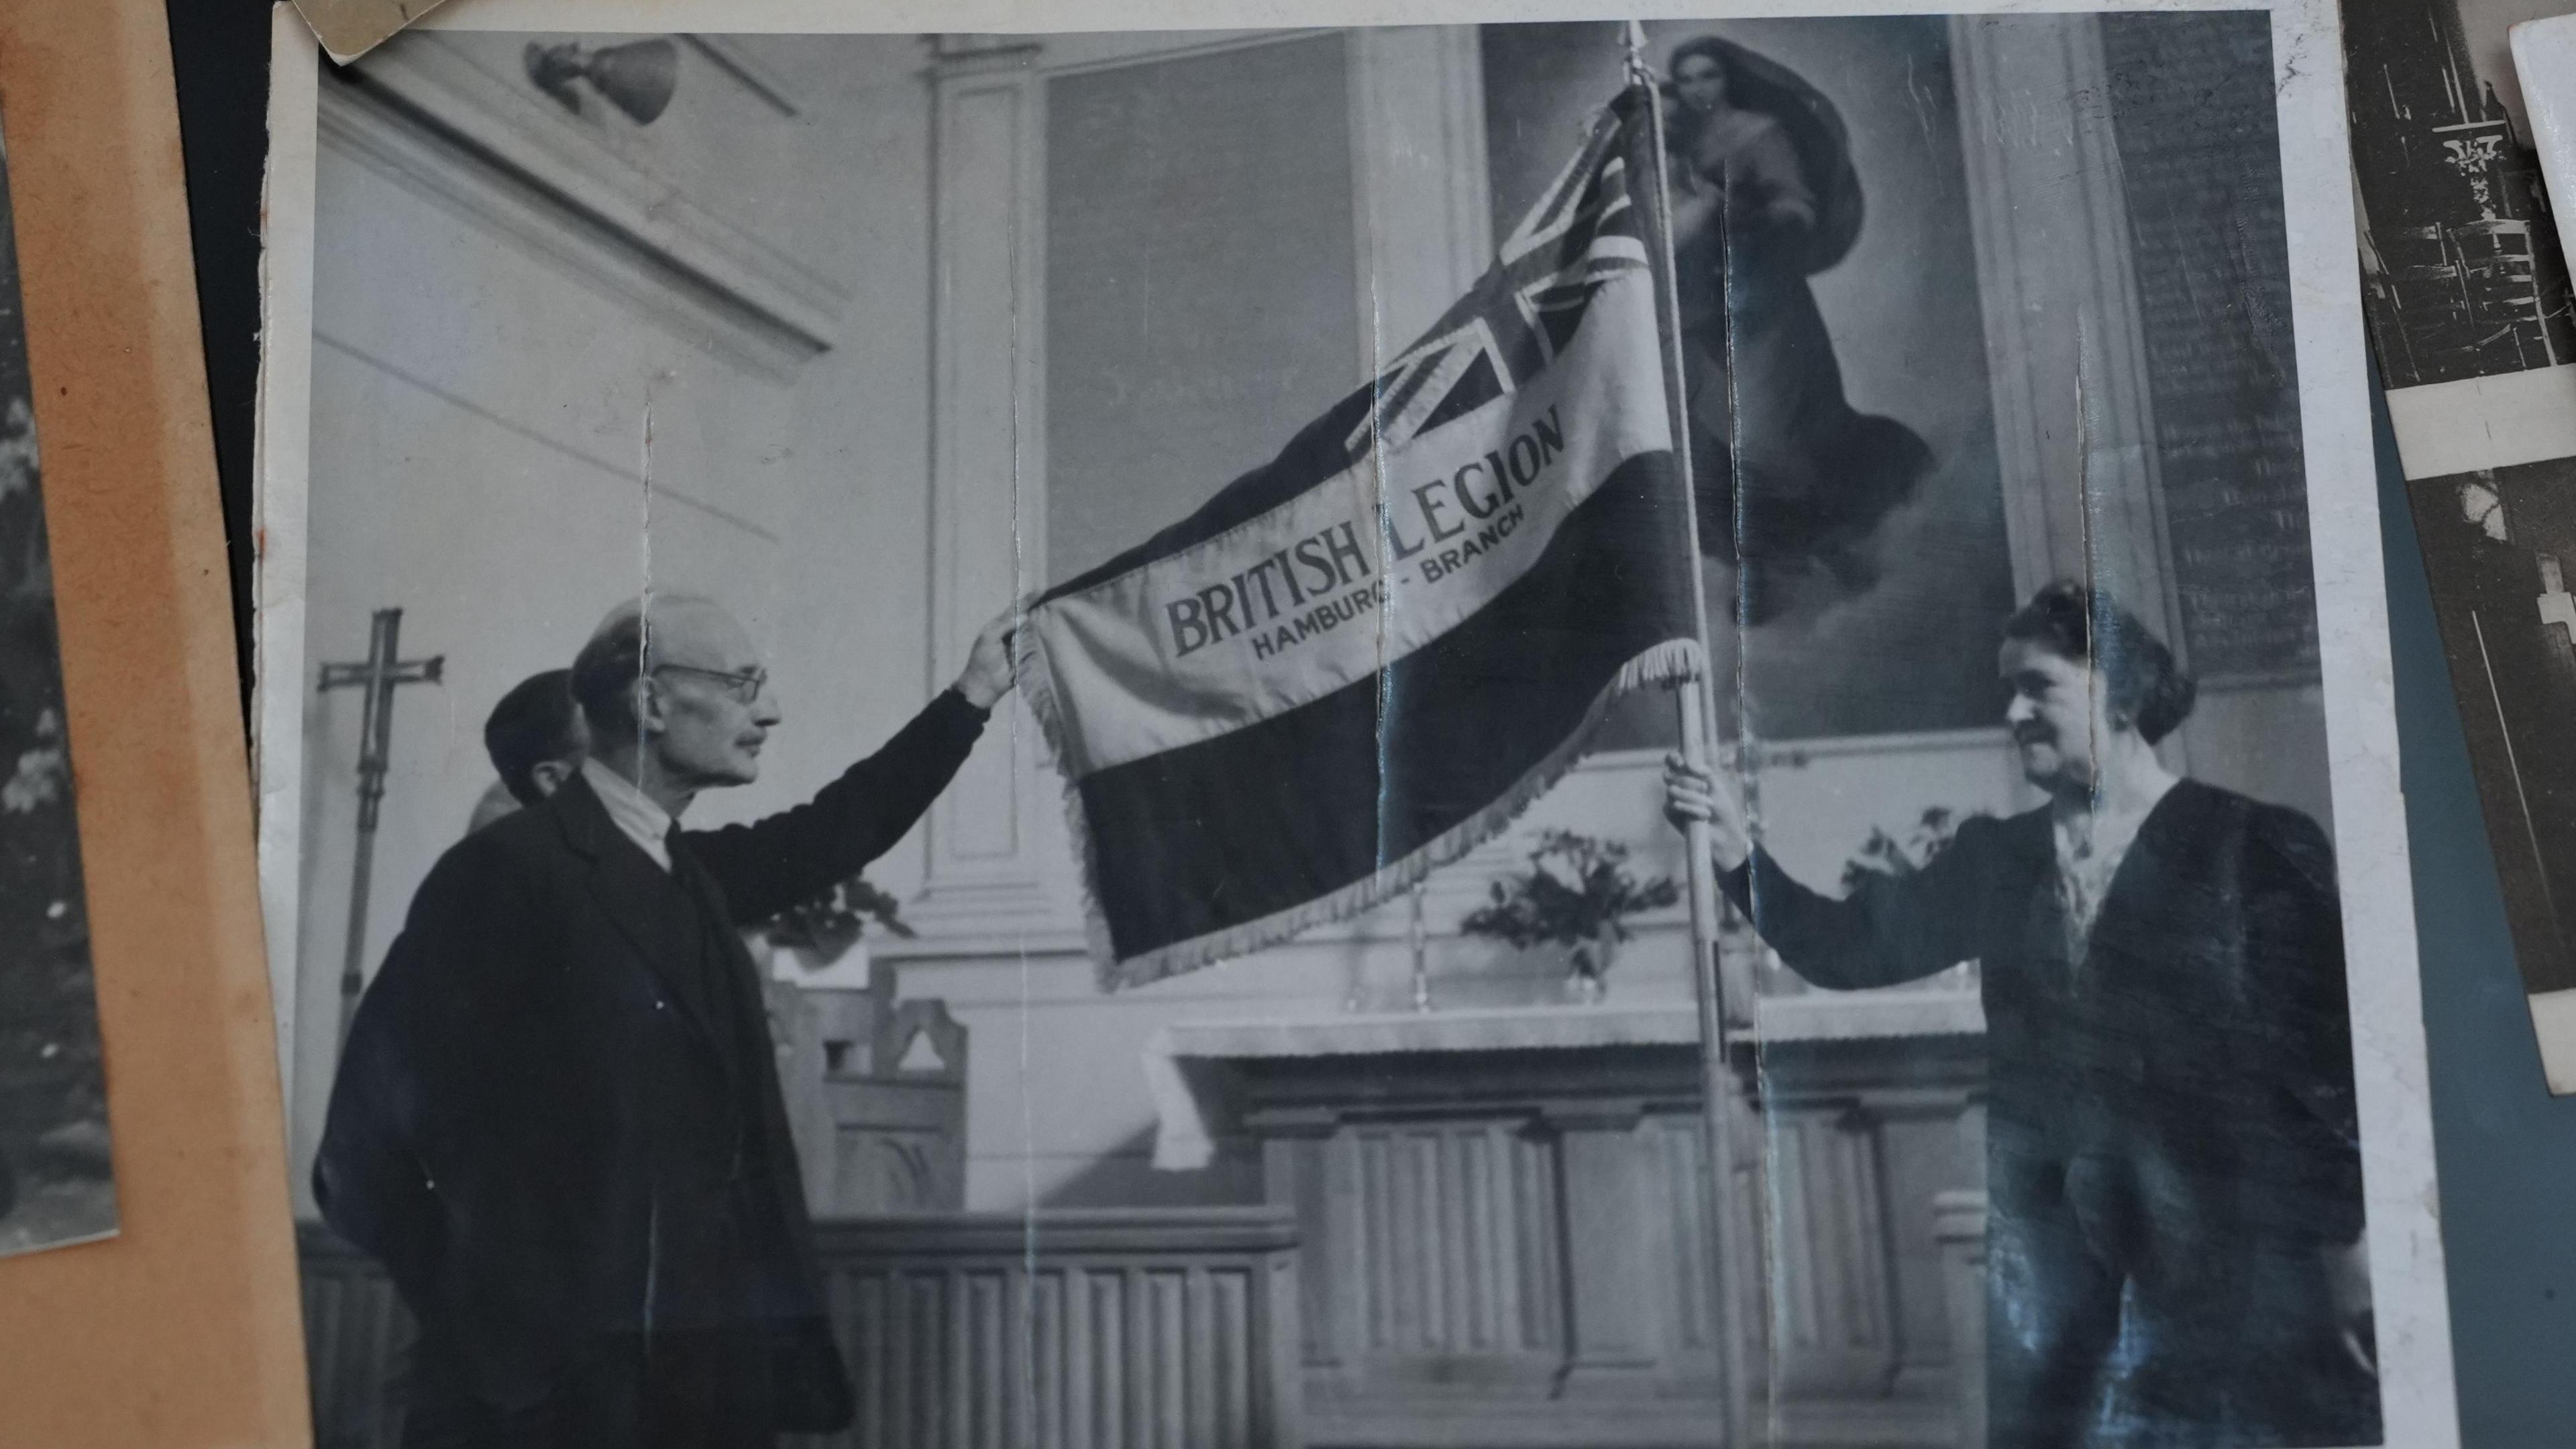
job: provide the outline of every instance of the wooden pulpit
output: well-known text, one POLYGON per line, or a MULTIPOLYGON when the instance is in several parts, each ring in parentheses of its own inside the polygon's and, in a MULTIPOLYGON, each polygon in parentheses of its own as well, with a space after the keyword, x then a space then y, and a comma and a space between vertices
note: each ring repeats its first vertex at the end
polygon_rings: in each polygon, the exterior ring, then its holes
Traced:
POLYGON ((894 969, 882 961, 870 962, 864 987, 808 986, 774 979, 766 983, 782 1082, 812 1214, 819 1219, 963 1209, 965 1185, 967 1033, 938 1000, 897 1001, 894 969))

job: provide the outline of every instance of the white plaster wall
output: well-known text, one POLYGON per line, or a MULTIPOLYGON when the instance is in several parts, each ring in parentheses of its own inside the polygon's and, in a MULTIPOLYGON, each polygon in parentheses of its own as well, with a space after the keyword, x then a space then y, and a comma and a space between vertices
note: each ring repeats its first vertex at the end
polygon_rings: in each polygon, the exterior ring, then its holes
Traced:
MULTIPOLYGON (((657 127, 619 136, 684 195, 849 290, 836 344, 784 378, 773 378, 663 327, 490 223, 326 144, 319 173, 307 681, 325 661, 363 657, 372 609, 402 606, 405 654, 447 656, 446 683, 401 691, 364 960, 378 963, 415 888, 492 780, 479 729, 496 697, 529 672, 566 664, 600 614, 642 585, 707 590, 732 604, 767 647, 787 714, 756 787, 707 797, 691 824, 748 817, 800 800, 901 724, 929 695, 924 658, 928 128, 916 40, 746 41, 793 86, 803 114, 788 119, 685 51, 679 98, 657 127), (651 527, 646 531, 644 412, 653 412, 651 527), (818 188, 809 178, 847 174, 867 184, 818 188)), ((358 700, 346 692, 308 698, 295 1125, 299 1194, 329 1089, 354 833, 358 700)), ((523 38, 465 36, 456 42, 504 73, 523 38)), ((881 873, 919 875, 899 854, 881 873)))

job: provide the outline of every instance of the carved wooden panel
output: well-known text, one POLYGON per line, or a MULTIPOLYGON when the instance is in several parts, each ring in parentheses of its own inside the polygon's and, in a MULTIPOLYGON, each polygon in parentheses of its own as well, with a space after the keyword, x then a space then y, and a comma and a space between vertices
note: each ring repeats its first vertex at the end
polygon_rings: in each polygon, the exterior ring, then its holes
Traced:
POLYGON ((1354 1297, 1354 1346, 1374 1355, 1439 1357, 1547 1353, 1563 1345, 1563 1313, 1556 1142, 1513 1121, 1415 1123, 1357 1128, 1328 1139, 1326 1169, 1345 1200, 1336 1260, 1349 1268, 1354 1297))
POLYGON ((1769 1154, 1779 1186, 1772 1197, 1774 1231, 1772 1328, 1781 1389, 1788 1393, 1884 1391, 1894 1377, 1898 1350, 1891 1306, 1893 1259, 1885 1219, 1885 1185, 1879 1162, 1878 1122, 1842 1106, 1777 1110, 1769 1121, 1769 1154))
POLYGON ((1260 1208, 922 1216, 830 1225, 823 1230, 830 1300, 850 1351, 861 1410, 853 1430, 821 1442, 858 1449, 1130 1449, 1282 1449, 1299 1444, 1294 1227, 1286 1214, 1260 1208))
POLYGON ((1955 1376, 1956 1441, 1963 1445, 1983 1444, 1988 1438, 1989 1418, 1987 1385, 1982 1368, 1986 1358, 1987 1195, 1981 1191, 1945 1191, 1935 1199, 1935 1218, 1954 1352, 1960 1361, 1977 1369, 1955 1376))
POLYGON ((772 981, 767 986, 783 1088, 805 1178, 809 1208, 819 1217, 961 1209, 965 1190, 967 1033, 938 1000, 896 1001, 894 972, 877 960, 865 989, 810 989, 772 981))
MULTIPOLYGON (((1641 1146, 1650 1156, 1652 1194, 1641 1206, 1672 1224, 1672 1294, 1667 1302, 1666 1341, 1683 1354, 1713 1358, 1720 1352, 1719 1277, 1712 1266, 1715 1247, 1704 1168, 1707 1147, 1696 1113, 1665 1113, 1645 1120, 1641 1146)), ((1738 1210, 1740 1242, 1759 1243, 1754 1191, 1757 1154, 1738 1148, 1740 1180, 1730 1199, 1738 1210)), ((1748 1322, 1759 1321, 1760 1283, 1736 1285, 1737 1310, 1748 1322)))
POLYGON ((303 1309, 316 1449, 395 1449, 401 1440, 402 1368, 415 1331, 414 1323, 379 1266, 316 1224, 299 1224, 303 1309))
POLYGON ((1762 1244, 1763 1272, 1728 1285, 1716 1269, 1695 1051, 1651 1046, 1232 1060, 1229 1080, 1244 1126, 1260 1143, 1269 1198, 1301 1223, 1311 1444, 1718 1444, 1724 1439, 1723 1334, 1729 1313, 1754 1339, 1754 1416, 1799 1442, 1947 1443, 1957 1382, 1932 1205, 1936 1193, 1977 1181, 1972 1096, 1980 1059, 1973 1037, 1920 1048, 1851 1041, 1766 1058, 1761 1100, 1732 1099, 1739 1163, 1723 1199, 1745 1241, 1762 1244))
MULTIPOLYGON (((828 1305, 858 1393, 859 1419, 847 1432, 785 1441, 823 1449, 1296 1449, 1300 1438, 1295 1226, 1289 1214, 1266 1208, 1108 1210, 1034 1214, 919 1214, 817 1224, 828 1305)), ((412 1325, 379 1267, 317 1226, 306 1225, 300 1243, 317 1444, 324 1449, 393 1449, 400 1441, 400 1365, 412 1325)))
POLYGON ((1695 1238, 1707 1228, 1695 1123, 1669 1099, 1696 1096, 1694 1053, 1647 1048, 1614 1052, 1514 1051, 1319 1058, 1245 1066, 1246 1125, 1261 1140, 1269 1198, 1297 1213, 1305 1241, 1306 1366, 1312 1443, 1714 1444, 1723 1434, 1711 1255, 1695 1238))

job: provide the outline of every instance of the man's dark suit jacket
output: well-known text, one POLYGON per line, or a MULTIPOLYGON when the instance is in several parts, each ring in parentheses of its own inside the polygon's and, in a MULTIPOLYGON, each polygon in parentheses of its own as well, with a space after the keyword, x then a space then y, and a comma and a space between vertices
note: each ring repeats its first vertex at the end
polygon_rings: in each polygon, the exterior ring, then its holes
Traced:
POLYGON ((669 1328, 669 1285, 654 1282, 673 1245, 723 1236, 747 1280, 728 1290, 769 1352, 778 1428, 828 1430, 850 1420, 851 1388, 824 1314, 812 1237, 753 964, 734 930, 816 896, 896 844, 948 783, 980 733, 985 715, 952 690, 807 804, 750 825, 679 834, 667 874, 615 826, 594 792, 576 775, 543 804, 497 822, 449 849, 417 892, 403 931, 359 1008, 337 1080, 314 1180, 325 1217, 339 1233, 383 1262, 425 1331, 461 1360, 477 1396, 505 1410, 539 1403, 596 1344, 669 1328), (672 1179, 715 1163, 716 1186, 675 1198, 672 1179))
POLYGON ((2375 1384, 2345 1365, 2322 1249, 2358 1239, 2364 1216, 2342 934, 2332 852, 2320 827, 2299 813, 2185 779, 2144 820, 2101 903, 2081 960, 2071 960, 2048 811, 1963 821, 1950 845, 1912 876, 1875 876, 1842 901, 1807 891, 1762 853, 1724 882, 1766 942, 1800 975, 1831 989, 1888 986, 1977 960, 1988 1024, 1989 1390, 1997 1446, 2072 1444, 2108 1370, 2124 1302, 2146 1354, 2114 1407, 2140 1433, 2211 1445, 2376 1442, 2375 1384))

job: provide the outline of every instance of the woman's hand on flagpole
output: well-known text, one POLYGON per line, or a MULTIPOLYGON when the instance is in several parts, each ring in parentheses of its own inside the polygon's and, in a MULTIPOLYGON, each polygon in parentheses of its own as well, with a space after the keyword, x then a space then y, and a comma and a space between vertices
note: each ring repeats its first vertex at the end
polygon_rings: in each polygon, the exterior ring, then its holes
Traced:
POLYGON ((981 630, 970 649, 970 656, 954 687, 974 707, 988 711, 1015 682, 1011 642, 1021 614, 1015 606, 996 617, 981 630))
POLYGON ((1732 784, 1687 763, 1679 754, 1670 754, 1665 762, 1665 813, 1668 820, 1686 833, 1694 822, 1709 825, 1710 852, 1715 865, 1723 873, 1743 865, 1751 850, 1743 807, 1732 784))

